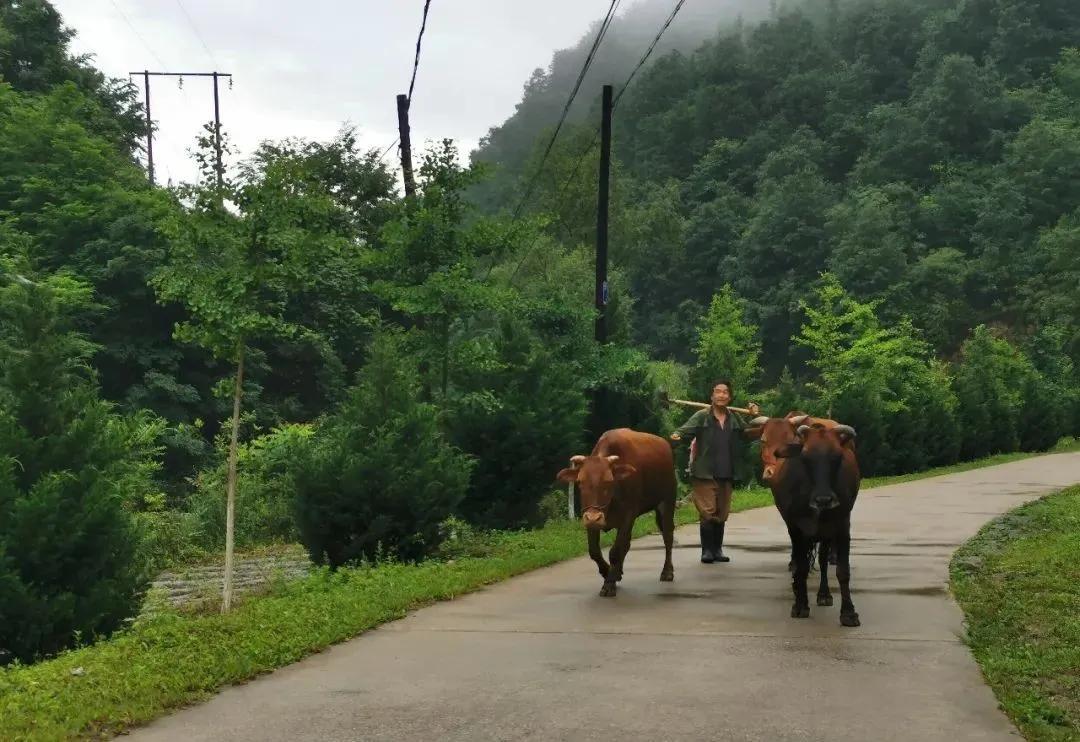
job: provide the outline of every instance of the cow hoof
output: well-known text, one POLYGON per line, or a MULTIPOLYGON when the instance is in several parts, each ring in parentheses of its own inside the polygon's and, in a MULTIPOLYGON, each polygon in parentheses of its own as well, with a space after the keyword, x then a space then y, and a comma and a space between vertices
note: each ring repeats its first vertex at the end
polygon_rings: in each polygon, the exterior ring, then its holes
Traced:
POLYGON ((660 576, 660 582, 674 582, 674 575, 673 570, 663 570, 660 576))
POLYGON ((858 613, 853 612, 846 614, 840 614, 840 623, 846 627, 857 627, 861 625, 858 613))
POLYGON ((823 595, 817 595, 817 606, 833 606, 833 598, 831 594, 825 594, 823 595))
POLYGON ((809 606, 794 605, 791 611, 791 618, 808 618, 810 615, 810 610, 809 606))
POLYGON ((617 587, 613 584, 605 583, 599 593, 600 597, 612 597, 616 596, 617 587))

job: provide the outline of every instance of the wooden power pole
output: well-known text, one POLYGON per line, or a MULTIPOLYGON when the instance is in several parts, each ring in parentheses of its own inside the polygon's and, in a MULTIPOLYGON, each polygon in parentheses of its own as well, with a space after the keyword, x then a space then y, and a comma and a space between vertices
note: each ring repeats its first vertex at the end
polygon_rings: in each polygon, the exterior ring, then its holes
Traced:
POLYGON ((399 128, 401 163, 404 186, 406 197, 410 198, 416 195, 416 185, 413 170, 411 150, 411 135, 409 119, 409 111, 411 102, 408 96, 400 93, 397 97, 397 108, 399 128))
POLYGON ((603 90, 600 166, 599 178, 595 281, 595 306, 598 312, 595 329, 595 339, 598 344, 604 344, 608 342, 607 305, 609 296, 608 283, 608 243, 612 130, 613 90, 612 85, 604 85, 603 90))
MULTIPOLYGON (((602 104, 601 145, 599 179, 595 269, 595 306, 597 313, 595 324, 595 339, 598 345, 605 345, 608 341, 608 316, 607 309, 609 298, 608 267, 608 244, 612 131, 613 87, 606 84, 603 88, 602 104)), ((594 391, 592 415, 592 439, 596 440, 608 427, 607 390, 601 385, 594 391)))

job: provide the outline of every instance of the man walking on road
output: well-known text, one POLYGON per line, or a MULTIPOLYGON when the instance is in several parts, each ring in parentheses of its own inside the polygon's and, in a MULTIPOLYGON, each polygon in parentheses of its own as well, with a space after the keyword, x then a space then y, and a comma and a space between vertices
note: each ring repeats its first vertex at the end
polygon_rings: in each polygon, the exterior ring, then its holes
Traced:
MULTIPOLYGON (((699 514, 699 527, 702 551, 701 562, 706 564, 731 561, 722 551, 725 527, 730 511, 734 483, 748 480, 745 468, 745 440, 742 434, 747 426, 745 419, 727 407, 733 399, 733 389, 730 380, 719 380, 712 385, 710 397, 711 407, 698 411, 683 425, 670 435, 675 445, 691 439, 695 441, 695 453, 691 468, 692 499, 699 514)), ((753 416, 760 411, 755 403, 749 403, 748 408, 753 416)))

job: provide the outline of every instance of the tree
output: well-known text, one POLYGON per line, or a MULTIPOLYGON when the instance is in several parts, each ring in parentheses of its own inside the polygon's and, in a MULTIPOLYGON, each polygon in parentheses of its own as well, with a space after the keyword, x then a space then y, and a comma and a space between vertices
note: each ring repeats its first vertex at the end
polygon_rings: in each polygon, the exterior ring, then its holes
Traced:
POLYGON ((928 419, 937 421, 939 428, 948 432, 952 405, 941 371, 930 363, 927 347, 906 319, 884 328, 875 312, 877 302, 863 303, 851 297, 832 274, 823 275, 814 303, 802 303, 807 320, 794 341, 810 351, 809 365, 818 372, 808 385, 816 394, 823 415, 852 424, 859 432, 860 463, 866 473, 915 470, 933 455, 928 419))
POLYGON ((120 417, 99 397, 89 362, 96 348, 75 329, 92 296, 87 285, 65 275, 35 275, 9 253, 10 242, 0 245, 0 665, 15 660, 30 662, 69 646, 112 633, 137 612, 148 577, 139 551, 140 537, 129 507, 152 491, 155 468, 153 442, 162 430, 146 416, 120 417))
POLYGON ((343 406, 321 422, 306 448, 299 453, 295 468, 297 525, 303 542, 314 562, 335 568, 365 559, 372 561, 384 556, 417 561, 439 546, 439 524, 452 515, 465 494, 473 461, 447 442, 440 429, 440 413, 434 406, 417 401, 420 390, 416 364, 399 336, 389 333, 376 336, 369 353, 369 359, 343 406))
POLYGON ((714 295, 708 311, 699 324, 698 339, 695 349, 697 360, 692 379, 694 388, 704 390, 713 381, 723 378, 730 379, 738 393, 745 394, 760 372, 758 361, 761 351, 761 342, 757 334, 757 328, 746 321, 744 304, 729 284, 721 288, 720 292, 714 295))
POLYGON ((293 160, 278 160, 264 167, 244 170, 238 185, 228 181, 219 188, 210 137, 206 137, 199 155, 203 181, 180 192, 193 206, 171 223, 172 241, 166 265, 152 278, 161 301, 182 303, 190 317, 175 326, 176 340, 201 346, 216 357, 234 364, 226 501, 226 555, 222 611, 231 610, 237 454, 246 357, 251 342, 265 337, 318 339, 314 332, 291 321, 284 314, 291 293, 309 284, 313 267, 331 260, 348 248, 347 242, 325 227, 340 214, 331 196, 305 180, 293 160), (236 210, 226 209, 226 199, 236 210))
POLYGON ((1018 450, 1020 443, 1018 424, 1023 398, 1023 374, 1022 363, 1015 350, 1005 340, 995 337, 985 325, 979 325, 963 345, 961 359, 955 370, 955 389, 959 401, 958 414, 961 423, 962 439, 961 455, 967 460, 993 454, 1018 450))

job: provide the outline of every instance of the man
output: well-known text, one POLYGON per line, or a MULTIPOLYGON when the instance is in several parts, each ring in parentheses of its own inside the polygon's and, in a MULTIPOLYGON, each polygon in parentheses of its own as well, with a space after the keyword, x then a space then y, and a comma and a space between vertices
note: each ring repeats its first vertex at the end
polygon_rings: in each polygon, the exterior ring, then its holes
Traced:
MULTIPOLYGON (((686 423, 671 434, 671 440, 675 445, 691 438, 694 442, 695 453, 691 468, 692 499, 699 514, 699 526, 702 549, 701 562, 706 564, 731 561, 722 551, 725 527, 730 511, 734 483, 747 480, 744 452, 746 443, 743 434, 748 424, 739 414, 727 409, 733 398, 733 388, 730 380, 720 380, 712 384, 710 398, 711 406, 695 413, 686 423)), ((749 403, 748 408, 754 417, 760 412, 756 403, 749 403)))

